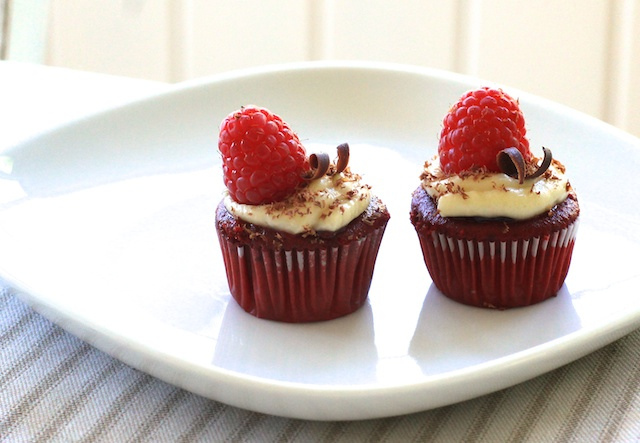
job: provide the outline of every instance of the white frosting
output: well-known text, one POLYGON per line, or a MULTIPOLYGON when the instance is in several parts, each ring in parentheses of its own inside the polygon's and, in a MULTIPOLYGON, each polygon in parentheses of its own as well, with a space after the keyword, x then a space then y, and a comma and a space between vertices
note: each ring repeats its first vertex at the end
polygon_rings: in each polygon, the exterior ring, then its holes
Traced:
POLYGON ((561 164, 554 161, 547 172, 538 178, 525 180, 523 184, 519 184, 518 180, 502 173, 481 173, 462 176, 456 175, 444 175, 439 166, 439 159, 435 158, 426 162, 422 182, 422 186, 431 197, 436 200, 439 213, 445 217, 506 217, 516 219, 527 219, 547 211, 567 197, 570 187, 561 164))
POLYGON ((371 198, 370 187, 361 183, 359 175, 350 173, 348 169, 331 177, 324 176, 311 182, 284 201, 261 205, 248 205, 237 203, 226 193, 224 203, 228 211, 236 217, 253 224, 293 234, 317 231, 329 231, 334 232, 344 227, 366 210, 371 198))

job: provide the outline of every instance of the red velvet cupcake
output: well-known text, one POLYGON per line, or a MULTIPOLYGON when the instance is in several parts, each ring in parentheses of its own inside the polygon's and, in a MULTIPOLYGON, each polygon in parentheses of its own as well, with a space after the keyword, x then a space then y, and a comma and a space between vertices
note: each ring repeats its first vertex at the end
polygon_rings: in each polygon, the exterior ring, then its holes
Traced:
POLYGON ((349 147, 345 144, 338 146, 338 159, 334 165, 326 154, 313 154, 308 157, 296 134, 277 116, 263 108, 249 106, 231 114, 222 122, 219 139, 219 149, 222 155, 224 178, 228 191, 216 209, 216 224, 231 294, 243 309, 256 317, 285 322, 310 322, 327 320, 353 313, 366 302, 379 247, 389 218, 386 207, 348 166, 349 147))
POLYGON ((570 264, 580 213, 577 197, 565 175, 565 167, 552 157, 550 150, 543 148, 544 158, 536 158, 529 149, 523 115, 516 101, 499 89, 483 88, 464 94, 445 116, 437 156, 426 162, 421 177, 421 184, 413 193, 410 216, 419 238, 426 266, 436 287, 447 296, 462 303, 476 306, 504 309, 535 304, 556 295, 564 283, 570 264))

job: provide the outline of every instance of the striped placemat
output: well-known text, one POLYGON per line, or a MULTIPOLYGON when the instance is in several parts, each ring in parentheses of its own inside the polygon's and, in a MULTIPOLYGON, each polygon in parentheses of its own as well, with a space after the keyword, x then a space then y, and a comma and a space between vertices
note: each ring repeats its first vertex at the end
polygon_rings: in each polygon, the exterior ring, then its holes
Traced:
POLYGON ((640 329, 588 356, 530 381, 474 400, 416 414, 368 421, 318 422, 281 418, 243 410, 201 397, 170 385, 125 365, 78 339, 33 311, 5 286, 0 292, 0 439, 4 442, 82 442, 265 441, 283 442, 436 441, 539 442, 640 441, 640 329))

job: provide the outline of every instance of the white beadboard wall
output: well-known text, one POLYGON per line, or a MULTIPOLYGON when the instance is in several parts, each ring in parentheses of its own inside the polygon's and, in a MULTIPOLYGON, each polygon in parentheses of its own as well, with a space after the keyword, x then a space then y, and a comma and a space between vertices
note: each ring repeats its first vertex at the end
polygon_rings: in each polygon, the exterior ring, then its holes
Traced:
POLYGON ((46 64, 163 81, 175 82, 239 68, 284 62, 332 59, 388 61, 440 68, 475 76, 537 94, 580 110, 640 136, 640 26, 640 0, 274 0, 50 0, 51 9, 46 64))

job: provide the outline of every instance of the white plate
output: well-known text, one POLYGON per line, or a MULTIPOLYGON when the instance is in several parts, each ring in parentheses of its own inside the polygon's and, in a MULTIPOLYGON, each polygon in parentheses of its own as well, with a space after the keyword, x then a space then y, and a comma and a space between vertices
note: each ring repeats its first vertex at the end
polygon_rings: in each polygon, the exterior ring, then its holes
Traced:
POLYGON ((637 301, 640 272, 630 257, 640 246, 640 196, 624 190, 640 190, 640 141, 584 115, 518 91, 508 90, 519 98, 527 119, 532 148, 549 147, 564 164, 581 201, 582 221, 569 276, 558 297, 533 307, 500 312, 464 306, 444 298, 433 286, 424 266, 415 233, 408 219, 409 203, 423 161, 435 153, 440 123, 445 112, 463 91, 486 83, 478 80, 426 69, 370 64, 304 64, 248 71, 178 86, 173 91, 78 121, 17 146, 0 159, 0 271, 35 308, 66 329, 130 365, 199 394, 240 407, 283 416, 327 420, 360 419, 403 414, 449 404, 505 388, 565 364, 619 338, 640 325, 640 305, 637 301), (218 123, 230 112, 249 102, 264 106, 285 117, 310 148, 332 147, 347 140, 352 146, 352 165, 387 203, 392 215, 380 252, 367 306, 351 316, 325 323, 290 325, 256 319, 241 311, 230 298, 214 228, 214 209, 223 188, 216 145, 218 123))

